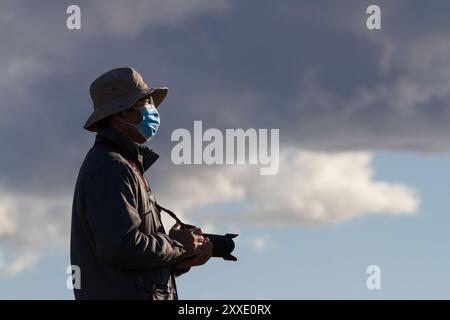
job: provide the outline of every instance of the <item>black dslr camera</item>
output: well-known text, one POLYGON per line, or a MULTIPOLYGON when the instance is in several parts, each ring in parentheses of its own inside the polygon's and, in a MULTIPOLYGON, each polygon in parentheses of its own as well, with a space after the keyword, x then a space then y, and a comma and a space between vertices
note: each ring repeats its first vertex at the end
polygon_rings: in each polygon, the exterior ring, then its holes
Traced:
MULTIPOLYGON (((228 234, 223 235, 209 234, 203 234, 203 236, 208 237, 212 243, 213 247, 213 252, 212 256, 222 258, 229 261, 237 261, 237 258, 230 253, 235 249, 235 244, 233 240, 239 234, 228 234)), ((189 229, 197 228, 196 226, 185 224, 171 211, 163 207, 162 208, 159 204, 155 204, 158 210, 166 212, 180 224, 182 229, 188 230, 189 229)))
MULTIPOLYGON (((237 258, 230 253, 235 249, 235 244, 233 240, 239 234, 228 234, 223 235, 209 234, 203 234, 203 236, 208 237, 212 243, 213 247, 213 257, 220 257, 226 260, 233 261, 237 261, 237 258)), ((186 224, 182 224, 182 228, 184 225, 184 229, 193 229, 198 227, 186 224)))

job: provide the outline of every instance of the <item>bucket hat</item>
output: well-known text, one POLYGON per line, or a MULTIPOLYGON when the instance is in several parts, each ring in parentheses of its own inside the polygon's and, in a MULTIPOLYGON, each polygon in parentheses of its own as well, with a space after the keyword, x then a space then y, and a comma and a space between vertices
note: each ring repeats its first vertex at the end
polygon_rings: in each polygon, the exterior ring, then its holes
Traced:
POLYGON ((93 104, 94 110, 84 125, 85 129, 93 132, 97 131, 97 122, 111 115, 127 109, 140 100, 146 97, 152 97, 155 107, 158 107, 168 94, 168 87, 151 88, 144 81, 142 76, 135 70, 129 67, 123 67, 110 70, 99 76, 90 86, 90 94, 93 104))

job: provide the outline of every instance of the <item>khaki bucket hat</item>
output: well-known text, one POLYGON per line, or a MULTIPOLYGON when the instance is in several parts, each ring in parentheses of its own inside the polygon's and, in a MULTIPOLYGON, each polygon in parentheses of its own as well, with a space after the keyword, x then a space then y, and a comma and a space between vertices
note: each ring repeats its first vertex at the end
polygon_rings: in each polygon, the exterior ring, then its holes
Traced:
POLYGON ((142 77, 137 71, 129 67, 123 67, 110 70, 98 77, 90 86, 90 94, 93 104, 94 111, 85 123, 84 128, 93 132, 97 131, 97 122, 111 115, 127 109, 139 100, 148 96, 152 97, 155 107, 158 107, 168 94, 168 87, 154 88, 147 86, 142 77))

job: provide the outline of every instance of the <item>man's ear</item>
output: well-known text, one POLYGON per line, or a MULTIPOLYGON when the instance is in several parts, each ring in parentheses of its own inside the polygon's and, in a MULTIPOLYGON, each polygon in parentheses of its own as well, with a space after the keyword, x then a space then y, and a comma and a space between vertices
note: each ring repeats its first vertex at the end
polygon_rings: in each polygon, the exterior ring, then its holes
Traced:
POLYGON ((120 112, 115 114, 114 114, 111 116, 113 121, 117 123, 128 123, 128 120, 123 113, 123 111, 120 112))

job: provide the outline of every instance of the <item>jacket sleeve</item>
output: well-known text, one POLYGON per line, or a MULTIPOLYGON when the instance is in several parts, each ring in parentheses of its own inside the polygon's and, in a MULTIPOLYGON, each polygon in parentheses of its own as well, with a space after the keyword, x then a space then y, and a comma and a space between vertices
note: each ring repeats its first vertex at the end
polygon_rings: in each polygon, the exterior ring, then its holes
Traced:
POLYGON ((114 160, 103 163, 88 180, 85 193, 87 219, 95 240, 97 255, 104 261, 114 267, 122 269, 142 269, 162 267, 174 264, 180 259, 185 251, 180 243, 175 241, 165 234, 161 233, 155 233, 147 235, 139 231, 141 220, 137 210, 136 194, 138 190, 136 177, 129 167, 118 160, 114 160))

